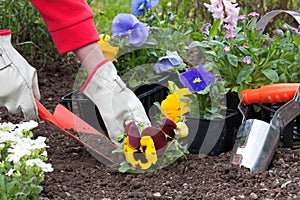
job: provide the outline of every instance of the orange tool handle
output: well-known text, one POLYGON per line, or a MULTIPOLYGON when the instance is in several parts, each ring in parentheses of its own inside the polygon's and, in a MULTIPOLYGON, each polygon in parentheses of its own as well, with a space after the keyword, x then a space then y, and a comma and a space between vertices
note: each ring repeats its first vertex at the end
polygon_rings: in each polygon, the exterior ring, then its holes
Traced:
POLYGON ((241 96, 243 100, 241 100, 247 104, 260 103, 279 103, 286 102, 292 99, 294 96, 297 90, 300 86, 300 83, 277 83, 279 84, 274 84, 266 85, 256 89, 246 89, 242 91, 241 96))

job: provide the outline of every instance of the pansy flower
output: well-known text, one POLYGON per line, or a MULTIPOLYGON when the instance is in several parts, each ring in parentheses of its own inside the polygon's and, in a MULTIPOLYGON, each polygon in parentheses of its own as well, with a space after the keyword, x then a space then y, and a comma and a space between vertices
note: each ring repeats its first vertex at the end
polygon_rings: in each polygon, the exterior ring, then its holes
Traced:
POLYGON ((144 12, 147 11, 156 6, 159 2, 159 0, 132 0, 130 7, 130 9, 132 13, 133 14, 137 16, 142 16, 146 13, 144 12))
POLYGON ((176 51, 172 52, 167 50, 165 56, 159 58, 159 62, 155 64, 154 64, 153 68, 156 73, 160 73, 166 71, 170 69, 172 69, 177 66, 179 66, 183 64, 183 61, 176 51))
POLYGON ((207 71, 203 65, 199 65, 197 69, 191 69, 187 71, 180 74, 179 77, 180 80, 182 84, 186 87, 192 92, 198 92, 202 90, 208 86, 210 84, 215 82, 215 79, 211 73, 207 71))
POLYGON ((125 127, 125 132, 127 136, 123 145, 125 157, 128 162, 135 167, 141 169, 147 169, 156 164, 158 157, 163 154, 168 144, 167 137, 174 137, 175 133, 176 125, 171 119, 163 119, 163 124, 161 128, 153 127, 147 127, 140 133, 138 128, 134 121, 130 123, 125 127))
POLYGON ((113 36, 119 38, 128 37, 128 42, 133 46, 137 47, 141 46, 146 42, 149 35, 149 27, 146 26, 146 24, 139 22, 139 21, 134 15, 130 14, 118 14, 114 19, 112 23, 112 27, 111 31, 113 36))
POLYGON ((146 23, 148 23, 152 22, 155 18, 155 14, 153 12, 150 17, 146 20, 146 23))
POLYGON ((179 121, 183 115, 184 114, 189 111, 189 104, 191 101, 190 99, 186 97, 187 95, 191 94, 191 93, 188 88, 180 88, 180 89, 174 86, 173 87, 173 82, 171 83, 169 83, 169 87, 174 89, 171 94, 168 95, 161 103, 161 111, 164 116, 171 119, 175 122, 179 121))
POLYGON ((170 21, 174 21, 174 17, 173 13, 169 12, 171 13, 168 13, 168 18, 170 21))
POLYGON ((100 38, 98 42, 98 44, 100 47, 103 53, 104 57, 110 59, 112 61, 114 61, 115 57, 117 54, 119 50, 119 48, 117 47, 113 47, 115 46, 110 45, 109 40, 110 40, 110 36, 106 34, 100 34, 99 37, 100 38))

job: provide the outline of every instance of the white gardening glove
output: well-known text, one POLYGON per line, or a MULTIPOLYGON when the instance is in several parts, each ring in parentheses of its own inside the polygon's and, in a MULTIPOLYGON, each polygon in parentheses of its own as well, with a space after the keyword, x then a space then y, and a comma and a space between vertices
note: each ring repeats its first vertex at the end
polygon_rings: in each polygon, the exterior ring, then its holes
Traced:
POLYGON ((117 71, 115 67, 112 62, 108 60, 104 60, 101 64, 98 65, 90 75, 84 85, 81 89, 81 93, 82 92, 93 101, 99 110, 99 111, 107 129, 110 138, 115 144, 120 145, 117 141, 117 137, 123 133, 124 133, 124 127, 133 120, 137 123, 143 123, 146 127, 150 126, 150 122, 147 116, 142 104, 135 94, 131 90, 126 87, 126 85, 120 78, 117 74, 117 71))
POLYGON ((25 120, 38 120, 38 115, 37 108, 35 102, 35 98, 40 99, 40 94, 38 86, 37 76, 36 69, 31 66, 16 50, 11 43, 11 30, 0 30, 0 81, 1 85, 0 90, 0 107, 5 106, 10 113, 14 114, 22 112, 24 115, 25 120))

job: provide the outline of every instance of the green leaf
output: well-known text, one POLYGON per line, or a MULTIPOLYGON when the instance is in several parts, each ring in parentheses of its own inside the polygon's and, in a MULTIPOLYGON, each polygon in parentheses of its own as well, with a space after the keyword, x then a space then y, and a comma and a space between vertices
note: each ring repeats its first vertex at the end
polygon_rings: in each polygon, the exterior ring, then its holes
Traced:
POLYGON ((188 45, 188 48, 201 47, 206 48, 210 48, 210 45, 206 42, 193 41, 192 43, 188 45))
POLYGON ((262 70, 262 73, 269 79, 273 82, 277 82, 279 81, 279 77, 276 71, 272 69, 264 69, 266 70, 262 70))
POLYGON ((279 77, 279 82, 288 82, 288 78, 287 78, 286 74, 281 74, 279 77))
POLYGON ((250 55, 250 53, 246 48, 242 47, 238 47, 239 50, 245 55, 250 55))
POLYGON ((256 28, 257 18, 256 17, 252 18, 252 19, 248 25, 248 28, 251 29, 255 29, 256 28))
POLYGON ((255 67, 251 66, 252 65, 248 65, 244 67, 239 74, 237 78, 237 83, 240 84, 250 76, 253 71, 254 71, 255 67))
POLYGON ((43 188, 42 186, 36 186, 32 188, 31 189, 33 194, 37 194, 36 195, 42 192, 43 188))
POLYGON ((126 162, 122 162, 120 165, 119 169, 118 167, 119 172, 124 173, 130 170, 135 170, 135 169, 130 163, 126 162))
MULTIPOLYGON (((227 54, 227 59, 229 63, 235 67, 239 66, 238 65, 238 57, 232 54, 227 54)), ((228 66, 223 66, 226 67, 230 67, 228 66)))
POLYGON ((215 19, 213 23, 212 27, 209 34, 209 39, 212 39, 217 35, 221 20, 219 19, 215 19))
POLYGON ((17 182, 16 181, 12 181, 8 183, 7 182, 6 189, 7 187, 7 191, 9 195, 9 196, 13 196, 18 192, 19 188, 17 185, 17 182))

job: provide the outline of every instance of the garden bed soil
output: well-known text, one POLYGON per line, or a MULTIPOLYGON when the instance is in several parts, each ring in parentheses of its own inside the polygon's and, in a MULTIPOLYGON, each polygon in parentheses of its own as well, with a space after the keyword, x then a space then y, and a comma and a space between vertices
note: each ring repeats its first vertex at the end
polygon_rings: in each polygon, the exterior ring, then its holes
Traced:
MULTIPOLYGON (((229 163, 231 151, 217 156, 210 156, 201 158, 196 154, 189 154, 186 159, 180 159, 176 162, 156 172, 140 174, 126 174, 119 173, 107 167, 95 158, 82 146, 67 136, 44 123, 40 123, 33 131, 36 136, 47 136, 49 162, 53 165, 54 171, 45 175, 45 179, 42 184, 43 190, 39 197, 46 199, 64 200, 139 199, 300 199, 300 143, 296 141, 293 149, 278 147, 269 169, 261 173, 251 172, 246 168, 233 165, 229 163)), ((55 62, 38 69, 39 82, 42 104, 52 112, 63 96, 72 91, 73 87, 72 75, 76 73, 79 65, 73 62, 61 63, 55 62)), ((12 115, 1 109, 1 122, 10 121, 16 123, 23 119, 21 115, 12 115)))

